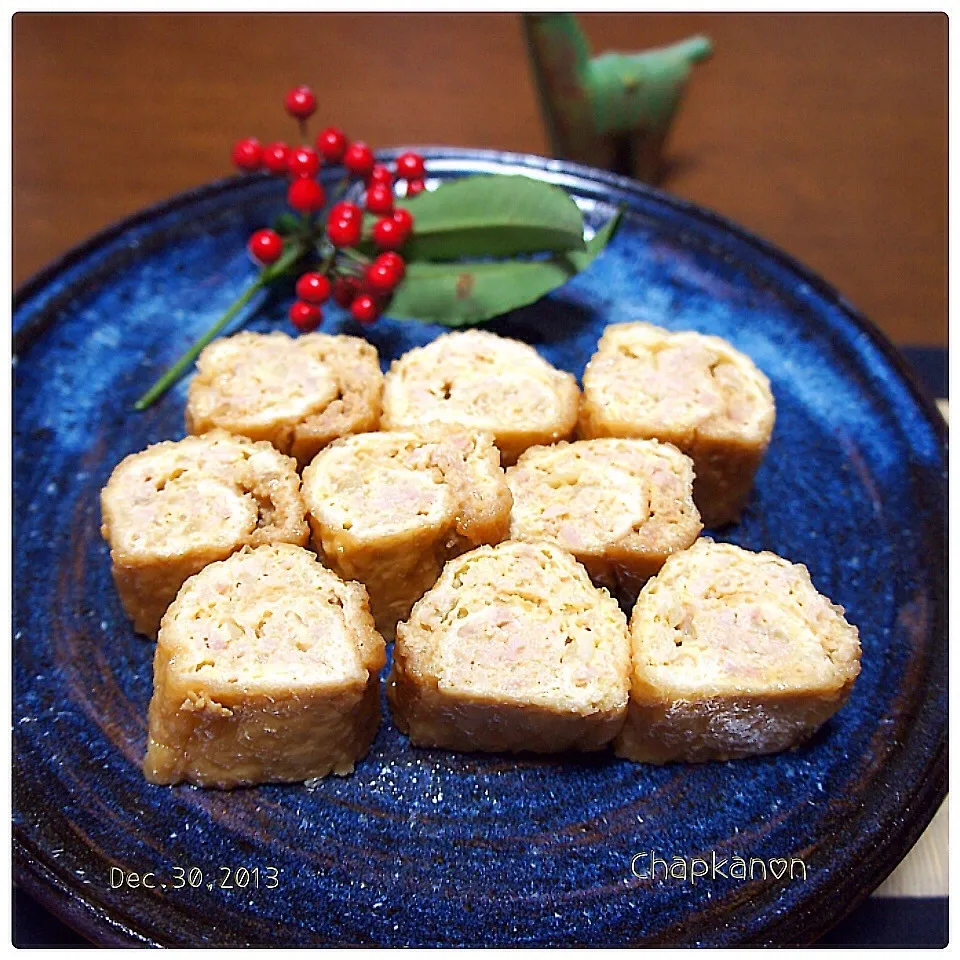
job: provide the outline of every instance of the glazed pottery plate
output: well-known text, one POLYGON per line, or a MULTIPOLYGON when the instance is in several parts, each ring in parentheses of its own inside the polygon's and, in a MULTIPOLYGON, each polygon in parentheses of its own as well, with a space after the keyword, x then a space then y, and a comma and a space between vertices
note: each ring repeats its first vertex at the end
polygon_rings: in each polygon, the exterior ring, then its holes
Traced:
MULTIPOLYGON (((133 634, 111 583, 108 551, 99 534, 99 492, 119 459, 159 440, 183 436, 184 381, 145 414, 131 409, 136 396, 232 301, 253 276, 244 241, 284 207, 284 184, 264 176, 235 178, 183 195, 107 230, 54 264, 18 293, 14 315, 14 849, 17 880, 78 930, 100 943, 338 945, 791 943, 814 940, 875 887, 907 852, 944 796, 947 695, 945 612, 945 426, 885 339, 829 286, 783 254, 714 214, 607 173, 527 156, 431 149, 427 166, 437 181, 472 173, 523 173, 569 189, 594 228, 622 205, 624 224, 592 267, 544 300, 495 320, 489 329, 530 342, 550 361, 580 377, 606 323, 639 319, 722 336, 752 357, 771 379, 778 414, 772 442, 743 521, 714 536, 806 564, 818 589, 843 606, 860 631, 864 666, 848 703, 810 742, 794 752, 733 762, 655 767, 599 756, 516 757, 413 749, 386 716, 372 749, 353 774, 308 786, 267 786, 230 792, 150 786, 141 775, 154 645, 133 634), (652 856, 688 864, 647 877, 652 856), (764 862, 744 878, 730 874, 737 858, 764 862)), ((383 320, 364 330, 332 307, 322 330, 367 336, 388 362, 441 333, 440 327, 383 320)), ((287 288, 261 300, 248 328, 289 330, 287 288)))

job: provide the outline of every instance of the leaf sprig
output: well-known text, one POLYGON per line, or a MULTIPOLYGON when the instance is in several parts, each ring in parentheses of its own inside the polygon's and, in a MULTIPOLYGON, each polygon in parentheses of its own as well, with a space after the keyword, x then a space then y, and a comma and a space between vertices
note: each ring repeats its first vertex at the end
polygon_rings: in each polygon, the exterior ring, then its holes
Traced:
MULTIPOLYGON (((476 175, 442 184, 438 189, 394 201, 414 216, 414 231, 402 250, 407 270, 384 312, 393 318, 457 327, 481 324, 501 314, 536 301, 587 268, 613 238, 621 218, 616 213, 590 240, 585 242, 583 216, 572 198, 558 187, 520 175, 476 175)), ((365 218, 362 236, 356 247, 335 250, 324 235, 325 210, 313 218, 282 212, 273 225, 285 240, 282 257, 265 267, 221 317, 136 401, 135 409, 146 410, 190 368, 204 347, 222 332, 258 292, 304 264, 317 264, 325 273, 333 267, 343 275, 361 275, 373 252, 371 233, 375 218, 365 218)))

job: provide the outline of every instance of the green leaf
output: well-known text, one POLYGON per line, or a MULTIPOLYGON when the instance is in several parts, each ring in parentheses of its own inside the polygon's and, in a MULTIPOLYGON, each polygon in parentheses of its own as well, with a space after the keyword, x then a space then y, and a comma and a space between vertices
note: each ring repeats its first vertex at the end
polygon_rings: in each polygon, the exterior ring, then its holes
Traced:
MULTIPOLYGON (((413 233, 402 253, 409 260, 453 260, 465 257, 503 257, 541 252, 562 253, 584 249, 582 215, 571 197, 561 188, 522 176, 501 175, 478 175, 445 183, 434 191, 426 191, 413 198, 396 200, 397 205, 408 209, 415 218, 413 233)), ((372 222, 366 222, 364 235, 369 238, 372 222)))
POLYGON ((586 268, 603 249, 615 233, 621 215, 617 212, 589 242, 584 250, 541 261, 518 260, 478 263, 409 263, 404 280, 393 296, 387 312, 391 317, 438 323, 453 327, 479 324, 501 314, 536 301, 586 268))
POLYGON ((584 270, 607 245, 616 233, 621 222, 622 210, 618 209, 603 226, 594 235, 585 245, 585 250, 572 252, 568 256, 577 268, 578 272, 584 270))

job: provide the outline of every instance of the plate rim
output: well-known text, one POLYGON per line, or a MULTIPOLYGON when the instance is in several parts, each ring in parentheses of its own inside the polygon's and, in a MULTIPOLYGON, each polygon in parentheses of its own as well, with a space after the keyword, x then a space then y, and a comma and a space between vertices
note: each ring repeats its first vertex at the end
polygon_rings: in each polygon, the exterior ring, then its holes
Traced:
MULTIPOLYGON (((375 151, 379 161, 390 161, 406 150, 418 150, 426 159, 507 165, 567 177, 592 186, 653 200, 679 213, 696 218, 750 246, 802 280, 821 298, 837 309, 869 338, 905 385, 936 437, 946 480, 948 426, 930 394, 888 336, 833 285, 778 246, 722 214, 663 190, 619 174, 568 161, 533 154, 486 149, 411 145, 375 151)), ((781 927, 789 934, 791 926, 804 932, 802 939, 778 939, 778 943, 813 942, 838 923, 872 893, 911 849, 934 816, 947 793, 947 717, 925 769, 900 802, 898 823, 876 850, 869 864, 869 877, 859 876, 854 891, 850 879, 840 883, 827 902, 810 901, 806 914, 816 907, 817 917, 797 926, 797 913, 779 920, 771 918, 750 942, 764 942, 781 927)), ((19 825, 13 823, 12 850, 13 881, 79 933, 100 946, 154 945, 159 942, 108 916, 97 904, 66 884, 30 852, 30 844, 19 825)), ((227 176, 184 190, 108 224, 54 258, 23 281, 12 294, 12 310, 14 314, 60 274, 132 228, 143 225, 193 203, 274 179, 270 174, 260 173, 227 176)), ((13 353, 28 346, 48 326, 38 316, 12 329, 13 353)), ((946 631, 936 639, 946 651, 946 631)), ((944 516, 944 544, 948 543, 948 522, 944 516)), ((946 591, 940 601, 946 613, 946 591)))

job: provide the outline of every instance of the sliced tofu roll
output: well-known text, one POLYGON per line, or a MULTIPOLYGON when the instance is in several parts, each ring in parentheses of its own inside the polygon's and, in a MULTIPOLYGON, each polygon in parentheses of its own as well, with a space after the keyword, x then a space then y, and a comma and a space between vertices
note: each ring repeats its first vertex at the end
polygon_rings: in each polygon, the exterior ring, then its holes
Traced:
POLYGON ((572 553, 586 568, 593 580, 633 604, 645 580, 659 571, 668 556, 691 545, 703 528, 692 495, 694 477, 692 461, 672 445, 650 440, 604 438, 528 449, 506 475, 513 498, 510 537, 519 540, 550 540, 572 553))
POLYGON ((217 340, 205 348, 197 360, 197 372, 188 389, 186 424, 188 433, 202 434, 217 427, 238 435, 271 442, 278 450, 295 458, 301 466, 309 462, 319 450, 338 437, 378 429, 383 381, 376 349, 363 338, 315 333, 292 338, 281 332, 243 333, 217 340))
POLYGON ((393 363, 385 379, 383 429, 411 429, 430 422, 457 424, 474 431, 492 432, 505 464, 512 464, 527 447, 569 439, 576 427, 579 393, 574 377, 551 366, 532 346, 479 329, 441 335, 425 346, 411 350, 393 363))
POLYGON ((154 663, 154 690, 149 709, 149 737, 143 772, 152 783, 171 784, 186 781, 205 787, 227 788, 265 782, 302 781, 327 775, 349 773, 369 749, 380 721, 378 672, 385 662, 383 641, 374 628, 363 586, 345 582, 320 564, 311 552, 291 545, 270 545, 242 551, 211 565, 187 581, 163 618, 154 663))
POLYGON ((399 625, 387 693, 396 725, 417 745, 468 751, 552 752, 601 749, 621 730, 628 698, 629 646, 625 616, 609 594, 593 585, 583 567, 569 554, 550 542, 530 543, 507 541, 495 546, 484 546, 448 562, 438 583, 416 605, 409 620, 399 625))
POLYGON ((721 760, 786 750, 807 739, 846 702, 861 666, 858 630, 844 619, 844 610, 817 592, 806 568, 768 552, 758 553, 703 538, 688 550, 670 557, 641 593, 631 618, 633 671, 628 719, 616 743, 617 754, 631 760, 652 762, 721 760))

